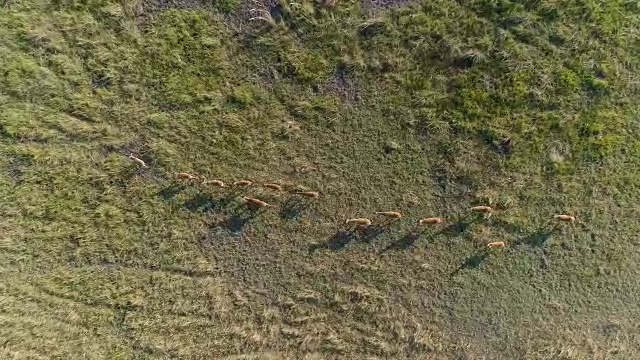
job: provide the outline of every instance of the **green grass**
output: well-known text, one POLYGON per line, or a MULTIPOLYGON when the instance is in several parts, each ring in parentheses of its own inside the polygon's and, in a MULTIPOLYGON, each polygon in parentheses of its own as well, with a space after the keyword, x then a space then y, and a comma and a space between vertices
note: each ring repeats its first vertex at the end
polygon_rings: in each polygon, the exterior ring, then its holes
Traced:
POLYGON ((554 0, 532 1, 430 1, 391 9, 371 8, 354 1, 284 3, 271 12, 248 10, 267 6, 237 1, 183 2, 179 8, 129 0, 0 1, 0 319, 1 359, 329 358, 472 359, 632 359, 640 357, 640 206, 640 134, 638 96, 640 7, 634 1, 554 0), (244 178, 301 186, 322 192, 321 198, 304 206, 292 206, 293 196, 249 188, 244 194, 259 197, 278 206, 253 217, 239 206, 239 194, 173 180, 173 172, 191 172, 230 182, 244 178), (407 215, 380 234, 355 237, 340 233, 345 218, 369 216, 382 210, 400 210, 407 215), (444 216, 446 224, 411 237, 414 220, 427 216, 444 216), (488 203, 500 210, 487 220, 469 215, 468 207, 488 203), (553 214, 574 213, 584 225, 556 226, 553 214), (489 253, 483 250, 490 241, 506 241, 507 248, 489 253), (501 152, 501 139, 510 137, 515 145, 507 155, 501 152), (142 170, 125 155, 134 153, 150 166, 142 170))

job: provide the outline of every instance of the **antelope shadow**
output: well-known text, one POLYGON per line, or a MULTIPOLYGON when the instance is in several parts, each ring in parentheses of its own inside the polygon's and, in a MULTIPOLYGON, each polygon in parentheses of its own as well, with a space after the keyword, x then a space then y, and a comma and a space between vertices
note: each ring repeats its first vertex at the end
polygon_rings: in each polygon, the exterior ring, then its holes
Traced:
POLYGON ((547 228, 541 227, 534 232, 522 239, 522 243, 529 245, 533 247, 540 247, 544 245, 553 235, 559 231, 558 226, 551 229, 547 228))
POLYGON ((175 196, 186 188, 184 185, 179 185, 173 184, 169 186, 168 186, 157 193, 157 195, 161 197, 165 200, 170 200, 174 198, 175 196))
POLYGON ((253 220, 257 218, 263 214, 266 210, 263 208, 258 208, 245 205, 247 204, 242 204, 236 206, 229 217, 224 220, 216 225, 217 227, 221 227, 233 233, 241 233, 246 225, 253 220))
POLYGON ((381 253, 385 253, 392 250, 404 250, 412 247, 415 243, 421 236, 425 232, 416 233, 418 232, 410 232, 401 238, 390 244, 381 251, 381 253))
POLYGON ((362 241, 368 243, 373 241, 378 238, 386 232, 389 231, 387 227, 376 225, 371 225, 361 230, 357 230, 357 238, 362 241))
POLYGON ((308 208, 310 204, 306 202, 301 199, 295 197, 291 197, 284 202, 281 207, 279 214, 282 219, 287 220, 297 220, 301 218, 303 212, 308 208))
POLYGON ((221 204, 220 201, 202 193, 198 193, 183 203, 183 207, 193 212, 210 212, 214 211, 219 208, 221 204))
POLYGON ((453 237, 458 236, 464 233, 475 223, 479 221, 483 217, 479 216, 469 218, 464 218, 457 221, 441 229, 438 233, 444 235, 448 237, 453 237))
POLYGON ((327 240, 319 244, 314 244, 309 247, 309 252, 312 253, 319 249, 326 248, 326 249, 337 250, 343 249, 343 248, 356 239, 356 235, 351 232, 343 230, 340 230, 333 235, 327 240))
POLYGON ((471 270, 475 269, 482 265, 490 255, 490 252, 484 249, 469 257, 454 271, 450 274, 452 277, 456 275, 461 271, 466 269, 471 270))

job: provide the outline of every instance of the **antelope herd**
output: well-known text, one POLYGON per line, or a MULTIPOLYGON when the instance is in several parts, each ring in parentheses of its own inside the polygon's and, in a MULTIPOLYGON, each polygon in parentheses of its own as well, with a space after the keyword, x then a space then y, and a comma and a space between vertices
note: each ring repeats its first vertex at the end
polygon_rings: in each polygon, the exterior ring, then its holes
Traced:
MULTIPOLYGON (((182 172, 178 172, 174 174, 177 179, 182 180, 201 180, 203 185, 209 185, 222 188, 229 187, 222 181, 217 179, 211 180, 206 180, 204 176, 198 176, 191 174, 182 172)), ((346 220, 344 224, 354 225, 357 230, 365 230, 373 224, 372 220, 368 218, 351 218, 346 220)), ((257 198, 243 196, 242 200, 249 206, 260 208, 274 207, 275 206, 257 198)), ((470 211, 483 214, 486 220, 493 214, 494 210, 491 206, 485 205, 479 205, 470 208, 470 211)), ((403 213, 396 211, 380 211, 373 214, 384 217, 390 220, 403 218, 403 213)), ((430 217, 418 220, 416 225, 437 225, 446 221, 440 217, 430 217)), ((320 198, 320 193, 315 191, 304 191, 297 189, 290 192, 309 198, 316 199, 320 198)), ((246 188, 255 184, 253 180, 239 180, 232 183, 231 186, 237 188, 246 188)), ((280 192, 284 190, 284 186, 276 183, 260 183, 263 188, 280 192)), ((574 216, 566 214, 554 215, 554 219, 564 222, 571 223, 577 222, 574 216)), ((507 245, 502 241, 487 243, 488 248, 504 247, 507 245)), ((142 167, 148 167, 143 161, 132 155, 128 156, 142 167)))

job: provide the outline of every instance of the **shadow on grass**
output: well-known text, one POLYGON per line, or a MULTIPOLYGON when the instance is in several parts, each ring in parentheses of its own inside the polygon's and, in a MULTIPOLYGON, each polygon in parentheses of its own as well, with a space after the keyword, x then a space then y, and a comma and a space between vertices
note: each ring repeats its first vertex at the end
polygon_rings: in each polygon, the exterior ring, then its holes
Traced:
POLYGON ((510 155, 513 150, 513 142, 511 138, 505 138, 499 139, 493 134, 486 130, 480 131, 479 137, 491 150, 501 155, 506 156, 510 155))
POLYGON ((221 197, 217 200, 221 208, 225 208, 232 204, 237 200, 237 196, 231 193, 227 193, 227 194, 221 197))
POLYGON ((241 233, 244 228, 254 217, 249 216, 233 215, 228 218, 221 224, 223 228, 231 232, 236 233, 241 233))
POLYGON ((518 225, 501 219, 492 218, 494 219, 491 219, 491 224, 498 227, 511 234, 517 234, 522 232, 522 228, 518 225))
MULTIPOLYGON (((195 212, 208 212, 220 210, 225 207, 226 207, 232 203, 236 197, 232 194, 227 194, 219 198, 217 198, 204 192, 197 192, 196 194, 181 204, 177 203, 190 211, 195 212)), ((173 201, 178 194, 187 188, 186 186, 173 184, 166 187, 157 193, 164 201, 173 201)))
POLYGON ((485 249, 483 249, 470 257, 466 259, 464 263, 454 271, 451 274, 451 276, 455 276, 462 270, 472 270, 477 268, 482 265, 489 256, 490 252, 485 249))
POLYGON ((411 232, 394 242, 389 245, 382 250, 381 253, 385 253, 392 250, 404 250, 409 248, 413 246, 417 240, 421 237, 422 233, 411 232))
POLYGON ((312 253, 319 249, 324 248, 334 250, 338 250, 342 249, 351 242, 357 238, 352 232, 342 230, 337 232, 327 240, 325 242, 318 244, 314 244, 309 247, 309 253, 312 253))
POLYGON ((437 233, 442 234, 448 237, 454 237, 460 235, 468 230, 471 225, 479 221, 482 218, 478 216, 470 219, 463 219, 445 227, 437 233))
POLYGON ((358 239, 364 242, 368 243, 373 241, 385 233, 388 229, 386 227, 375 225, 373 225, 358 231, 358 239))
POLYGON ((545 228, 540 228, 533 233, 522 239, 522 243, 529 245, 533 247, 539 247, 543 246, 552 235, 558 231, 558 228, 555 227, 551 229, 545 228))
POLYGON ((173 184, 169 186, 158 192, 158 195, 164 199, 164 200, 168 200, 172 199, 179 193, 185 189, 185 187, 186 186, 173 184))
POLYGON ((220 205, 219 201, 207 195, 199 193, 183 203, 183 206, 190 211, 195 212, 206 212, 215 211, 220 205))
POLYGON ((248 207, 245 205, 240 205, 235 208, 231 216, 216 225, 217 227, 221 227, 233 233, 241 233, 246 225, 251 221, 255 219, 261 215, 266 211, 264 208, 258 208, 248 207))
POLYGON ((303 212, 309 207, 309 203, 306 203, 300 199, 291 197, 283 204, 279 213, 280 217, 285 220, 297 220, 301 218, 303 212))

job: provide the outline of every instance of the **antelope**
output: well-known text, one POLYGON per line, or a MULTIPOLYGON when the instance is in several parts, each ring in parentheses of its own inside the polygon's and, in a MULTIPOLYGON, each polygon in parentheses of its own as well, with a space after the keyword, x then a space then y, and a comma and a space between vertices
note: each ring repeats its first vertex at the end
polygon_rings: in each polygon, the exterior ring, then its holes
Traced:
POLYGON ((481 205, 480 206, 476 206, 471 208, 472 211, 483 213, 485 214, 485 218, 489 218, 491 215, 494 209, 489 206, 481 205))
POLYGON ((491 248, 498 247, 505 247, 505 243, 502 241, 498 241, 500 242, 492 242, 487 244, 487 247, 491 248))
POLYGON ((403 216, 402 213, 393 211, 386 211, 382 212, 377 212, 374 214, 382 215, 388 218, 395 219, 401 218, 403 216))
POLYGON ((182 179, 193 180, 198 178, 194 175, 187 173, 181 172, 177 172, 179 173, 175 173, 175 175, 178 179, 182 179))
POLYGON ((320 194, 318 192, 312 191, 303 191, 299 192, 296 192, 296 194, 311 198, 319 198, 320 194))
POLYGON ((206 180, 202 182, 204 183, 202 184, 207 185, 212 185, 216 187, 225 187, 225 185, 223 181, 219 180, 206 180))
POLYGON ((370 226, 372 223, 370 219, 364 218, 355 218, 351 219, 347 219, 345 223, 348 224, 355 224, 359 226, 370 226))
POLYGON ((146 168, 148 167, 145 162, 132 154, 131 153, 128 157, 140 165, 141 167, 146 168))
POLYGON ((572 223, 576 221, 576 219, 575 217, 570 215, 563 214, 561 215, 555 215, 554 218, 564 222, 568 222, 572 223))
POLYGON ((249 180, 242 180, 238 181, 235 181, 233 184, 233 186, 240 186, 245 187, 249 186, 253 184, 253 182, 249 180))
POLYGON ((444 221, 442 218, 436 217, 430 217, 432 218, 428 218, 422 219, 418 221, 418 225, 429 224, 439 224, 443 222, 444 221))
POLYGON ((272 183, 265 183, 264 182, 263 187, 274 190, 278 191, 282 191, 282 186, 278 184, 272 183))
POLYGON ((261 200, 253 198, 247 197, 242 198, 244 199, 247 204, 253 205, 261 208, 266 207, 271 207, 274 205, 271 205, 261 200))

